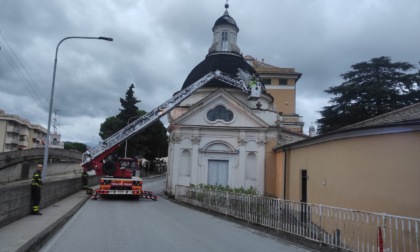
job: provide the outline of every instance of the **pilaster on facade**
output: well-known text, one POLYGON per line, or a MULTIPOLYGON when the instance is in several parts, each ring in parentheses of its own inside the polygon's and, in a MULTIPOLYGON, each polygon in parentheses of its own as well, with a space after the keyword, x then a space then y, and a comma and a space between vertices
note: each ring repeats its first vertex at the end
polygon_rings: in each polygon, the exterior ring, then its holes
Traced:
POLYGON ((261 138, 263 139, 258 139, 257 142, 258 146, 265 146, 267 141, 266 140, 265 138, 261 138))
MULTIPOLYGON (((173 171, 174 161, 173 154, 174 146, 170 144, 168 146, 167 169, 167 178, 171 178, 175 176, 173 176, 173 171)), ((175 192, 170 192, 171 188, 173 188, 172 186, 173 180, 171 179, 167 179, 167 183, 166 188, 167 192, 171 194, 175 192)))
POLYGON ((201 139, 201 137, 197 136, 192 136, 190 140, 191 140, 192 145, 192 149, 191 154, 192 155, 191 160, 191 167, 193 167, 198 166, 194 169, 191 169, 191 183, 194 184, 200 184, 200 178, 202 173, 201 171, 202 169, 199 163, 199 154, 200 156, 199 150, 201 139))
POLYGON ((197 136, 192 136, 190 139, 193 145, 199 145, 201 140, 201 137, 197 136))
MULTIPOLYGON (((260 194, 260 195, 265 193, 265 187, 264 189, 265 183, 264 184, 265 176, 265 169, 257 169, 257 186, 256 184, 257 193, 260 194)), ((265 145, 266 141, 264 139, 264 144, 258 144, 257 166, 260 167, 265 167, 265 155, 266 149, 265 145)))
POLYGON ((199 182, 200 180, 202 167, 199 165, 199 154, 198 150, 199 146, 198 144, 195 144, 193 145, 191 163, 191 167, 196 167, 195 169, 191 169, 191 184, 200 184, 199 182))
POLYGON ((244 138, 238 138, 238 145, 241 146, 245 146, 246 145, 248 141, 244 138))
POLYGON ((178 144, 182 141, 182 136, 180 135, 175 135, 175 134, 171 136, 170 141, 171 143, 178 144))
POLYGON ((235 185, 234 185, 236 188, 245 187, 245 168, 244 170, 246 163, 245 165, 246 155, 246 142, 245 144, 239 145, 239 166, 238 164, 239 169, 238 170, 238 174, 235 185))
POLYGON ((178 183, 178 176, 180 167, 180 164, 181 150, 179 146, 183 138, 179 135, 172 135, 171 140, 172 147, 173 151, 172 152, 173 154, 172 161, 173 159, 171 172, 172 174, 170 185, 167 186, 172 190, 168 193, 175 194, 175 187, 178 183))

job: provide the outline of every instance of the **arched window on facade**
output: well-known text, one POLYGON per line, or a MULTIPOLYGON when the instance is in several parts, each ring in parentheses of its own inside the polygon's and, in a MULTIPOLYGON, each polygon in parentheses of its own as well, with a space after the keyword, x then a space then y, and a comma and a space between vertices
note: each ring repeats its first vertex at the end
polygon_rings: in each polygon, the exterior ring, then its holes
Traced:
POLYGON ((257 157, 255 153, 248 153, 246 157, 245 168, 245 188, 253 187, 256 188, 257 170, 257 157))
POLYGON ((207 112, 207 119, 212 122, 214 122, 220 120, 225 122, 229 122, 233 120, 234 115, 232 111, 228 110, 227 108, 222 105, 217 105, 216 107, 212 109, 207 112))
POLYGON ((191 152, 188 150, 183 150, 181 156, 181 162, 179 170, 179 176, 191 176, 191 152))

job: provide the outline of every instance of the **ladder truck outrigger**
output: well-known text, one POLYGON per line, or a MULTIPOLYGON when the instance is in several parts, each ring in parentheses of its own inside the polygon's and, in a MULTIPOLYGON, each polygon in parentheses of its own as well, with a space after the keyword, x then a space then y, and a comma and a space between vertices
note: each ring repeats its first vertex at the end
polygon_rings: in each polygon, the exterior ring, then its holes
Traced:
POLYGON ((96 146, 82 154, 82 165, 85 171, 90 175, 95 175, 102 176, 100 180, 100 187, 93 192, 92 199, 97 199, 98 197, 115 196, 120 196, 124 195, 139 198, 144 198, 156 200, 158 198, 151 192, 142 190, 142 186, 143 182, 141 178, 133 176, 133 170, 138 167, 138 161, 133 158, 119 158, 112 155, 117 149, 121 143, 151 125, 178 105, 195 91, 214 79, 216 79, 239 89, 248 94, 248 100, 258 100, 261 94, 261 89, 264 88, 259 81, 256 81, 254 77, 250 81, 250 78, 236 79, 229 76, 217 70, 207 74, 186 88, 180 91, 171 98, 150 112, 140 117, 100 143, 96 146))

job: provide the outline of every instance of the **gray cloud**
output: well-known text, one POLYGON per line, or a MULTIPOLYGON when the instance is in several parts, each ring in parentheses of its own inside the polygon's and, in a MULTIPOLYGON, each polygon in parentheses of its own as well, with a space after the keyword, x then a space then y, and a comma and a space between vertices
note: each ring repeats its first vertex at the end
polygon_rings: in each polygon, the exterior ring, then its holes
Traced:
MULTIPOLYGON (((59 129, 64 140, 75 141, 98 141, 99 125, 108 117, 117 114, 120 107, 119 98, 124 96, 131 82, 135 85, 135 95, 142 102, 137 105, 142 109, 150 110, 171 97, 173 93, 179 90, 190 71, 203 60, 211 44, 213 23, 223 14, 225 1, 204 0, 196 1, 183 0, 139 1, 131 0, 115 1, 83 0, 67 1, 54 1, 50 0, 26 1, 4 0, 0 4, 0 108, 9 113, 16 114, 46 127, 55 51, 58 42, 66 36, 106 36, 114 38, 114 42, 79 40, 64 41, 59 50, 54 107, 61 110, 61 125, 59 129), (14 52, 25 67, 12 64, 17 61, 14 52)), ((360 0, 350 1, 316 0, 311 1, 303 0, 286 1, 272 0, 256 1, 248 0, 230 0, 229 12, 239 25, 238 44, 244 54, 249 54, 270 64, 282 67, 292 67, 303 74, 298 83, 297 112, 304 118, 305 130, 319 117, 318 111, 327 104, 329 97, 322 91, 341 82, 340 74, 347 72, 353 64, 376 57, 389 56, 394 61, 405 61, 416 65, 420 59, 420 34, 418 30, 420 23, 420 2, 416 0, 395 1, 391 0, 360 0)))

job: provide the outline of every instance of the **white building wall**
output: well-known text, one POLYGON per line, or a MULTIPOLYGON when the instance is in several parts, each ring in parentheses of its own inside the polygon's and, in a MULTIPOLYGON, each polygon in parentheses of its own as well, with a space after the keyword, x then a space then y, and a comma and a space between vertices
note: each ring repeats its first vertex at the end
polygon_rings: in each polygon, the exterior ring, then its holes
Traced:
POLYGON ((189 130, 185 131, 180 134, 171 135, 171 140, 169 152, 170 171, 168 175, 171 179, 167 189, 170 192, 175 192, 175 185, 181 185, 188 186, 192 184, 196 185, 208 183, 208 166, 209 160, 228 160, 228 185, 232 188, 248 188, 251 186, 257 189, 260 194, 264 194, 264 173, 265 151, 265 141, 261 141, 261 132, 260 139, 255 131, 250 131, 242 130, 238 132, 234 130, 224 131, 222 129, 219 131, 202 131, 194 130, 194 137, 189 130), (252 181, 246 179, 247 156, 250 152, 253 155, 255 164, 254 170, 255 176, 252 181), (187 174, 181 170, 184 169, 183 154, 184 150, 190 152, 191 171, 190 176, 184 176, 187 174))
POLYGON ((258 101, 266 108, 259 110, 249 106, 255 106, 256 101, 250 103, 241 92, 227 92, 223 89, 214 90, 210 93, 208 89, 200 90, 185 101, 179 107, 174 109, 169 117, 170 127, 169 164, 167 192, 174 195, 176 185, 188 186, 192 184, 196 185, 208 183, 209 160, 228 160, 228 186, 232 188, 245 188, 254 187, 260 195, 264 194, 265 168, 265 140, 277 136, 276 122, 279 118, 278 113, 268 109, 270 101, 267 97, 258 101), (207 112, 220 104, 235 115, 231 122, 217 121, 212 122, 207 119, 207 112), (190 153, 191 170, 190 177, 179 171, 185 163, 182 159, 184 150, 190 153), (246 178, 247 157, 251 156, 255 166, 252 177, 246 178))

